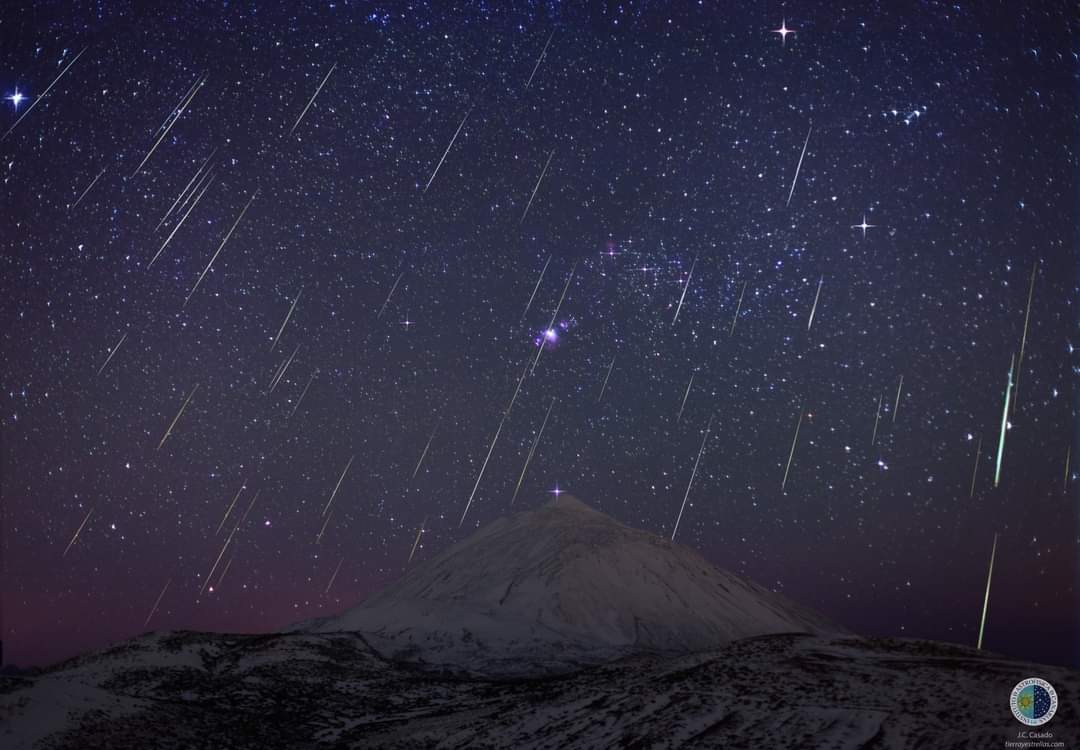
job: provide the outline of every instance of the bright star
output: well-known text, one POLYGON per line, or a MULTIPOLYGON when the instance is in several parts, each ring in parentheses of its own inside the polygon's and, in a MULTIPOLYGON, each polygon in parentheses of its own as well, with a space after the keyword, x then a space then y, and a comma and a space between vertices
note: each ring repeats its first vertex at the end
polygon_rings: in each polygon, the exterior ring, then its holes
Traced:
POLYGON ((772 33, 776 33, 781 35, 783 45, 786 45, 786 35, 797 33, 795 31, 787 28, 786 25, 786 19, 784 19, 780 28, 772 30, 772 33))
POLYGON ((867 224, 865 215, 864 213, 861 224, 851 225, 851 228, 858 228, 862 230, 864 239, 866 237, 866 233, 869 228, 873 228, 878 225, 867 224))
POLYGON ((11 101, 16 111, 17 111, 22 101, 27 98, 16 88, 13 94, 7 96, 6 99, 11 101))
POLYGON ((549 491, 549 494, 553 494, 555 497, 555 502, 557 503, 560 495, 566 493, 560 489, 557 483, 554 489, 549 491))

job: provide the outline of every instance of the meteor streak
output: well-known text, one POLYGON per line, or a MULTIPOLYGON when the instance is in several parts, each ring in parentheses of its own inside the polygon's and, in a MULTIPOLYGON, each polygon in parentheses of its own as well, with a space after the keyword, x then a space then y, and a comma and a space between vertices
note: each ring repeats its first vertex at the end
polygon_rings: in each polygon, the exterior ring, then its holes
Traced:
POLYGON ((330 69, 303 110, 290 130, 288 135, 292 135, 304 117, 333 72, 336 68, 336 61, 330 69))
POLYGON ((317 369, 312 372, 308 382, 290 413, 289 418, 295 415, 296 411, 306 395, 314 379, 320 371, 317 369))
POLYGON ((686 293, 690 283, 697 259, 697 255, 696 254, 690 270, 681 295, 679 301, 675 315, 672 322, 672 326, 676 323, 681 310, 686 293))
POLYGON ((144 622, 144 628, 148 625, 153 616, 156 612, 172 580, 170 577, 167 581, 160 593, 145 621, 144 622))
POLYGON ((270 350, 273 351, 279 340, 281 335, 290 319, 303 291, 303 285, 301 285, 300 289, 289 310, 288 313, 275 337, 270 350))
POLYGON ((686 390, 677 415, 677 423, 681 420, 681 416, 684 410, 685 405, 694 379, 695 373, 692 373, 691 377, 686 390))
POLYGON ((173 429, 184 412, 193 395, 197 390, 200 384, 196 384, 188 395, 176 416, 166 431, 158 445, 157 450, 161 449, 167 439, 172 433, 173 429))
POLYGON ((505 415, 509 416, 518 395, 523 382, 529 370, 529 366, 527 362, 516 386, 515 390, 505 411, 505 415))
POLYGON ((688 484, 676 522, 672 533, 671 540, 674 541, 686 504, 702 456, 708 439, 710 435, 713 419, 711 416, 702 443, 693 468, 690 480, 688 484))
POLYGON ((276 384, 288 361, 287 357, 278 367, 275 372, 272 378, 267 387, 269 391, 276 384))
POLYGON ((788 476, 792 462, 799 432, 804 413, 801 409, 790 452, 782 482, 782 491, 785 489, 788 476))
POLYGON ((336 495, 345 476, 354 460, 355 456, 352 456, 343 471, 334 489, 331 494, 322 514, 325 516, 329 510, 332 503, 336 495))
POLYGON ((445 151, 424 188, 423 193, 426 193, 442 165, 472 110, 471 105, 468 111, 467 111, 445 151))
POLYGON ((182 102, 179 108, 175 110, 175 114, 170 115, 171 121, 158 138, 129 178, 134 178, 139 172, 155 151, 162 141, 168 134, 172 128, 181 117, 198 91, 206 83, 206 77, 204 76, 193 85, 186 97, 182 102))
POLYGON ((1013 386, 1013 376, 1015 361, 1015 356, 1011 359, 1004 402, 996 463, 994 481, 994 487, 997 488, 999 484, 1008 420, 1009 407, 1011 391, 1013 386))
POLYGON ((875 418, 874 428, 873 432, 871 445, 874 445, 876 441, 876 436, 878 429, 880 418, 881 410, 883 399, 883 393, 879 395, 879 401, 875 418))
POLYGON ((732 324, 728 335, 733 335, 739 313, 748 282, 744 281, 744 282, 733 318, 732 324))
POLYGON ((980 436, 978 440, 973 469, 972 477, 969 494, 969 498, 973 497, 979 463, 981 456, 981 452, 982 436, 980 436))
POLYGON ((105 172, 107 168, 103 168, 93 179, 90 183, 79 196, 75 202, 69 207, 69 211, 75 209, 83 199, 95 185, 99 179, 105 172))
POLYGON ((1022 339, 1019 355, 1017 361, 1016 381, 1014 385, 1013 412, 1015 412, 1018 399, 1014 396, 1018 390, 1024 355, 1029 324, 1030 315, 1034 286, 1038 265, 1037 259, 1033 265, 1030 281, 1022 339))
POLYGON ((509 412, 508 410, 503 415, 497 430, 491 442, 487 454, 470 495, 465 509, 459 523, 459 529, 462 526, 468 511, 473 501, 474 497, 494 448, 509 412))
MULTIPOLYGON (((550 322, 546 330, 551 330, 554 328, 559 311, 567 293, 570 284, 576 270, 577 260, 572 266, 563 290, 556 307, 550 322)), ((531 372, 535 372, 535 370, 547 340, 545 336, 541 336, 536 356, 533 362, 531 372)))
POLYGON ((113 347, 105 361, 96 373, 99 376, 104 369, 105 369, 124 341, 126 339, 127 333, 125 332, 117 344, 113 347))
POLYGON ((786 205, 789 206, 797 181, 805 155, 807 147, 812 130, 812 123, 811 123, 805 140, 792 183, 786 205))
POLYGON ((201 79, 197 79, 180 98, 177 103, 168 113, 157 130, 154 131, 154 135, 165 129, 168 125, 170 121, 175 115, 178 109, 180 109, 184 101, 194 92, 201 79))
POLYGON ((324 595, 328 593, 334 582, 341 568, 345 558, 343 557, 339 562, 324 591, 324 595))
POLYGON ((319 532, 316 537, 316 544, 320 544, 322 538, 331 519, 333 515, 332 510, 327 516, 319 532))
POLYGON ((261 489, 255 492, 244 514, 240 520, 240 525, 247 521, 246 520, 252 509, 261 491, 261 489))
POLYGON ((258 194, 258 190, 255 190, 249 200, 240 213, 221 243, 219 247, 202 273, 184 302, 185 306, 197 289, 217 258, 221 251, 232 235, 237 226, 258 194))
POLYGON ((391 299, 400 281, 405 272, 401 272, 395 281, 386 299, 380 309, 377 315, 377 319, 380 319, 391 299))
POLYGON ((426 516, 419 528, 406 565, 410 564, 417 548, 422 535, 425 529, 426 521, 426 516))
POLYGON ((1071 443, 1068 447, 1065 465, 1065 470, 1063 487, 1063 491, 1067 492, 1070 472, 1071 452, 1071 443))
POLYGON ((550 254, 540 273, 535 286, 519 322, 519 324, 523 322, 533 302, 540 285, 553 256, 550 254))
POLYGON ((234 559, 234 555, 228 559, 225 566, 216 583, 213 588, 220 590, 224 578, 228 572, 234 559))
POLYGON ((601 401, 607 386, 615 361, 615 357, 613 357, 608 369, 604 380, 602 386, 600 393, 597 400, 597 404, 601 401))
POLYGON ((188 196, 188 192, 216 152, 216 147, 207 158, 203 162, 197 171, 189 181, 182 191, 177 197, 174 202, 155 228, 155 232, 166 221, 178 204, 188 196))
POLYGON ((239 525, 239 524, 233 528, 226 540, 210 571, 204 580, 199 592, 199 596, 202 596, 210 581, 227 548, 228 548, 239 525))
POLYGON ((88 521, 93 512, 93 508, 91 508, 73 536, 61 557, 66 557, 67 553, 74 544, 88 521))
POLYGON ((280 382, 296 355, 300 347, 298 343, 293 352, 281 368, 273 383, 271 385, 268 394, 271 394, 276 387, 280 382))
POLYGON ((554 29, 553 29, 546 42, 541 53, 536 62, 525 87, 526 92, 529 88, 532 81, 545 56, 554 34, 554 29))
POLYGON ((901 375, 899 379, 897 394, 895 402, 894 409, 892 416, 892 422, 895 423, 899 405, 900 401, 903 382, 903 375, 901 375))
POLYGON ((242 484, 225 513, 215 533, 215 537, 221 530, 226 520, 231 513, 240 495, 246 487, 246 480, 242 484))
POLYGON ((6 139, 10 134, 21 122, 49 93, 56 84, 85 52, 89 48, 84 48, 67 65, 45 90, 42 94, 38 96, 24 112, 9 128, 0 139, 1 142, 6 139))
POLYGON ((553 148, 539 177, 525 209, 519 222, 519 226, 523 223, 531 206, 540 185, 544 177, 552 159, 554 152, 553 148))
MULTIPOLYGON (((200 182, 203 186, 194 200, 183 215, 180 220, 174 227, 159 249, 159 250, 148 264, 147 269, 151 267, 158 258, 180 228, 197 205, 211 184, 213 176, 213 171, 207 173, 205 184, 201 179, 200 182)), ((195 189, 199 189, 198 183, 195 189)))
POLYGON ((415 478, 427 454, 431 444, 441 423, 442 416, 440 416, 426 443, 412 474, 411 478, 415 478))
POLYGON ((993 566, 995 557, 998 534, 995 532, 993 543, 984 598, 977 645, 977 650, 981 650, 988 605, 993 566))
POLYGON ((524 466, 518 480, 512 497, 510 503, 511 507, 513 505, 521 486, 528 467, 538 445, 556 399, 553 397, 549 406, 547 412, 539 430, 536 435, 528 453, 524 466))
POLYGON ((819 279, 819 283, 815 297, 810 314, 807 328, 808 332, 810 331, 816 311, 823 283, 823 276, 819 279))

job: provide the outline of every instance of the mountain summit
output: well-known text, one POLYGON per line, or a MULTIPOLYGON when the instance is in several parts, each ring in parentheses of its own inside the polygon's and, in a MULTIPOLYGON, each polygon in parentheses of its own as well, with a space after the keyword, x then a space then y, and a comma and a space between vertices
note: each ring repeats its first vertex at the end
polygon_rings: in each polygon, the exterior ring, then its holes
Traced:
POLYGON ((303 630, 324 633, 358 630, 384 656, 471 671, 488 672, 557 671, 641 651, 688 652, 720 647, 734 640, 766 634, 843 632, 824 618, 744 578, 715 567, 691 549, 622 524, 566 494, 554 503, 499 519, 429 561, 419 564, 396 583, 340 615, 303 624, 303 630))

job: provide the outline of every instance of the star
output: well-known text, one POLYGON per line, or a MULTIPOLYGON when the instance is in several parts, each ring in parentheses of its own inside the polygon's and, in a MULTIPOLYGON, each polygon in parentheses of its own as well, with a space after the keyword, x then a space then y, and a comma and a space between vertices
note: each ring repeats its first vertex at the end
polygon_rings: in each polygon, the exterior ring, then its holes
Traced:
POLYGON ((786 25, 786 18, 782 22, 782 23, 780 28, 772 30, 772 33, 776 33, 780 35, 782 39, 782 44, 786 45, 786 35, 797 33, 795 31, 787 28, 786 25))
POLYGON ((861 224, 851 225, 851 228, 858 228, 862 230, 864 239, 866 237, 866 233, 869 228, 873 228, 878 225, 869 224, 866 222, 866 218, 864 213, 861 224))
POLYGON ((20 91, 16 88, 13 94, 9 95, 5 98, 11 101, 16 111, 18 110, 19 106, 26 98, 20 91))
POLYGON ((549 494, 554 495, 556 504, 557 503, 560 495, 566 493, 558 487, 558 483, 557 483, 553 490, 549 490, 549 494))

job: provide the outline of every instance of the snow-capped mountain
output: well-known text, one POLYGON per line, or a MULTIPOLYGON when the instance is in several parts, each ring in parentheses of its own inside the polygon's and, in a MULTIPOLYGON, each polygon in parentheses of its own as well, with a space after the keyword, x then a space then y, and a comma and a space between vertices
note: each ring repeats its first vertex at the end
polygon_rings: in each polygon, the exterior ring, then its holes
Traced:
POLYGON ((843 631, 820 616, 744 578, 716 568, 691 549, 647 532, 630 528, 566 495, 554 503, 499 519, 433 559, 419 565, 390 587, 338 616, 302 624, 298 629, 323 633, 360 631, 383 656, 484 672, 525 673, 573 668, 634 652, 651 651, 688 652, 717 648, 740 638, 779 633, 837 633, 843 631))

